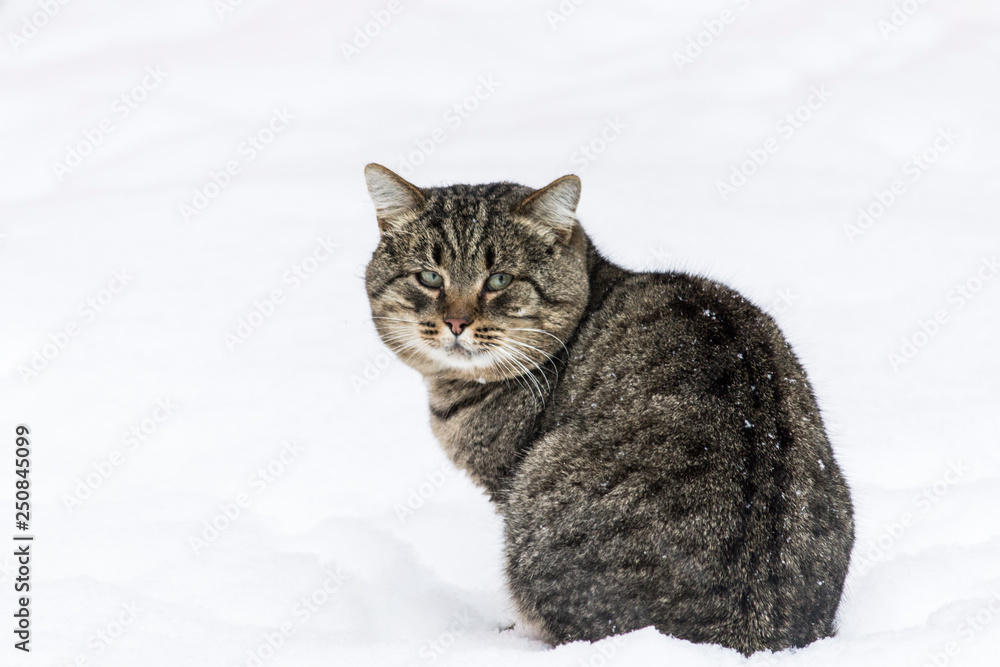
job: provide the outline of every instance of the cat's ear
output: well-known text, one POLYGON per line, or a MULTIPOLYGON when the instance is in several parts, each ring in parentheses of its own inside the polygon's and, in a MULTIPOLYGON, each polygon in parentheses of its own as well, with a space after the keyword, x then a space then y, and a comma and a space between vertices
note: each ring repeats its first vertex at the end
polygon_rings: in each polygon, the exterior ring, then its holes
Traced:
POLYGON ((426 199, 420 189, 388 169, 378 164, 372 163, 365 166, 365 177, 370 196, 375 206, 379 228, 382 234, 397 230, 411 220, 425 205, 426 199))
POLYGON ((564 243, 569 241, 578 223, 575 214, 581 192, 581 181, 576 175, 567 175, 556 180, 529 196, 517 206, 516 212, 526 217, 532 226, 548 234, 554 233, 557 238, 564 243))

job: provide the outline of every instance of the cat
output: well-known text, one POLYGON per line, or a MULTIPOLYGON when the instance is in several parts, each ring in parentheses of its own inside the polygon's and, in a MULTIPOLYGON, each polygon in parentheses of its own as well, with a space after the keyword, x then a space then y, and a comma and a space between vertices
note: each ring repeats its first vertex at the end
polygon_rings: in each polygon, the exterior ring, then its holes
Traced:
POLYGON ((582 183, 570 174, 538 190, 512 183, 419 188, 380 165, 370 164, 364 170, 381 236, 366 271, 366 287, 377 332, 393 353, 424 376, 428 388, 432 429, 451 460, 487 492, 504 520, 505 572, 511 599, 522 623, 550 644, 599 639, 648 626, 678 638, 729 647, 744 654, 802 646, 831 635, 854 540, 853 511, 848 488, 831 450, 813 391, 799 362, 772 319, 734 290, 706 278, 675 272, 636 272, 614 265, 597 251, 575 216, 582 183))

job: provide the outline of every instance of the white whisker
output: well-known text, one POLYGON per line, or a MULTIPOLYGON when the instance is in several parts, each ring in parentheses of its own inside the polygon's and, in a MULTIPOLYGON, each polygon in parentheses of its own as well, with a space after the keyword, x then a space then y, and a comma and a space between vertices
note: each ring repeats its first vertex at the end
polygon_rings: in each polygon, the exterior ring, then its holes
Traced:
MULTIPOLYGON (((545 351, 510 336, 506 338, 507 341, 536 351, 545 356, 545 363, 551 363, 557 380, 558 380, 559 374, 558 368, 555 362, 555 357, 545 351)), ((543 365, 538 365, 538 368, 544 372, 547 372, 543 365)))
MULTIPOLYGON (((513 355, 515 355, 531 367, 540 369, 535 360, 523 352, 514 348, 508 348, 507 351, 513 355)), ((543 380, 545 381, 548 392, 551 392, 551 386, 547 377, 543 372, 543 380)))
POLYGON ((559 338, 553 334, 549 332, 540 329, 524 328, 511 328, 507 330, 514 331, 523 331, 539 333, 546 335, 554 339, 559 342, 562 347, 566 352, 569 356, 569 351, 564 342, 559 338))
POLYGON ((542 398, 544 403, 544 395, 540 384, 533 374, 511 354, 509 349, 501 347, 497 350, 502 353, 506 359, 519 368, 520 368, 527 377, 534 385, 538 392, 540 398, 542 398))
POLYGON ((529 384, 518 374, 516 369, 511 366, 501 354, 502 350, 495 348, 489 352, 490 357, 498 362, 507 372, 511 373, 511 377, 517 382, 519 386, 523 388, 527 391, 533 402, 533 406, 537 407, 537 402, 535 398, 534 392, 529 384))

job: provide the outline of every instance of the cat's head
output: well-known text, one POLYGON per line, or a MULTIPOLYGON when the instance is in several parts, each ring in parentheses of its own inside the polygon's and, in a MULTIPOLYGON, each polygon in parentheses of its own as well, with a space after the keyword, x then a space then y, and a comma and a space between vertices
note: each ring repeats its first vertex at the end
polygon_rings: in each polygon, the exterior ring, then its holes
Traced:
POLYGON ((518 376, 543 364, 558 353, 579 322, 590 294, 587 267, 588 240, 574 215, 581 188, 577 176, 566 176, 539 190, 511 183, 418 188, 380 165, 369 164, 364 172, 382 236, 366 271, 366 284, 375 325, 383 341, 405 362, 430 377, 494 381, 518 376))

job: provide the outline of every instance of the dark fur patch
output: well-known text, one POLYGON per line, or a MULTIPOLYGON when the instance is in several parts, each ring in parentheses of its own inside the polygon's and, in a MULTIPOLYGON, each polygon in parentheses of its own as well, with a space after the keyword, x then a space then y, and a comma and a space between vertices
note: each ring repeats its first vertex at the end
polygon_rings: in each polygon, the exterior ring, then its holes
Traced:
MULTIPOLYGON (((423 189, 426 204, 406 229, 382 240, 368 268, 368 289, 374 315, 416 321, 431 338, 442 328, 447 299, 459 299, 471 309, 470 339, 495 355, 508 349, 515 360, 482 381, 407 350, 400 355, 429 379, 432 425, 449 457, 489 493, 504 516, 506 572, 514 604, 554 642, 597 639, 650 625, 677 637, 729 646, 745 654, 801 646, 831 634, 853 543, 853 514, 849 490, 837 467, 808 378, 773 321, 739 294, 714 281, 679 273, 635 273, 614 265, 599 254, 579 228, 570 243, 556 242, 513 215, 518 203, 534 191, 513 183, 423 189), (398 277, 419 271, 429 255, 449 277, 450 287, 435 294, 398 277), (511 286, 490 296, 481 289, 489 274, 503 271, 516 276, 511 286)), ((374 321, 392 347, 392 328, 374 321)))

